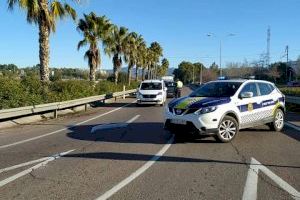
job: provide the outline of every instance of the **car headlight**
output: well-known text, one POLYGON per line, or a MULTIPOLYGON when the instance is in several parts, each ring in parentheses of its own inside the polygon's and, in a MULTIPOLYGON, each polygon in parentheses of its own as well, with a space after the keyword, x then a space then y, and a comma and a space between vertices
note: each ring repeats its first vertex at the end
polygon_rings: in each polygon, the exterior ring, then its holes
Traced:
POLYGON ((162 92, 160 92, 156 95, 162 95, 162 92))
POLYGON ((217 109, 217 106, 213 106, 209 107, 206 107, 202 108, 195 112, 196 114, 201 115, 199 114, 204 114, 208 113, 213 112, 217 109))
POLYGON ((137 95, 138 97, 141 96, 143 95, 139 92, 137 92, 137 95))

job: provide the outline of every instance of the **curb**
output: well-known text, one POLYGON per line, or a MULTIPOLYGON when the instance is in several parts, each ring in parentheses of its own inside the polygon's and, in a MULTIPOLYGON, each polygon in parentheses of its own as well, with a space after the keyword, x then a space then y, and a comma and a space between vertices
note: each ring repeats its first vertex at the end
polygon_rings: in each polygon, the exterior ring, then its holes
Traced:
POLYGON ((294 125, 294 124, 289 122, 285 122, 285 126, 289 126, 287 127, 292 128, 296 130, 300 131, 300 127, 296 125, 294 125))

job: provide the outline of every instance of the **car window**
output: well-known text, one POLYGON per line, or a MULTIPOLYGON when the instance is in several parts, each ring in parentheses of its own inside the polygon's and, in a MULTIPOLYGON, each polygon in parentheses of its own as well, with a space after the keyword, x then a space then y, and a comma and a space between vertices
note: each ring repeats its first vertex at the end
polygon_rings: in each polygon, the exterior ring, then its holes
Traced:
POLYGON ((167 88, 168 87, 175 87, 175 82, 165 82, 167 88))
POLYGON ((272 89, 271 89, 269 84, 265 83, 258 83, 259 88, 261 96, 262 95, 267 95, 271 93, 272 91, 272 89))
POLYGON ((248 83, 248 84, 244 86, 240 93, 240 94, 244 92, 251 92, 253 93, 253 97, 258 96, 257 88, 255 83, 248 83))
POLYGON ((154 82, 150 83, 142 83, 141 88, 141 90, 161 90, 162 88, 162 84, 159 82, 154 82))
POLYGON ((269 87, 271 91, 272 92, 275 88, 272 84, 268 84, 269 87))

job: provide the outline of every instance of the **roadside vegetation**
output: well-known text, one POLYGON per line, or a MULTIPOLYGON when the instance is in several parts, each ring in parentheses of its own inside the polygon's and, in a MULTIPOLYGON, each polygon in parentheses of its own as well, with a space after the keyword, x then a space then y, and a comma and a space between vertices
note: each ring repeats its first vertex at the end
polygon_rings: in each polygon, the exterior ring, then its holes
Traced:
MULTIPOLYGON (((39 80, 39 76, 28 76, 21 79, 13 79, 9 77, 0 77, 0 109, 4 109, 36 105, 46 103, 65 101, 75 99, 97 95, 106 94, 112 93, 118 91, 122 91, 124 83, 118 83, 117 85, 113 82, 105 80, 99 82, 94 84, 87 80, 58 80, 47 83, 47 87, 39 80), (47 90, 43 89, 47 88, 47 90)), ((127 86, 126 89, 136 89, 138 85, 138 82, 132 82, 131 87, 127 86)))

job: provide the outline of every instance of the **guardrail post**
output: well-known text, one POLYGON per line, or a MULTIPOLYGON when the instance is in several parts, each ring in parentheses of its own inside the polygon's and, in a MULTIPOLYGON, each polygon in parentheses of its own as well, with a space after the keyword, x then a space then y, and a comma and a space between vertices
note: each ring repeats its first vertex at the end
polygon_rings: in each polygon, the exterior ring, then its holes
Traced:
POLYGON ((125 99, 125 95, 126 87, 127 86, 123 85, 123 99, 125 99))
POLYGON ((86 112, 88 108, 88 104, 85 104, 85 110, 86 112))
POLYGON ((58 116, 58 112, 56 108, 54 111, 54 118, 56 119, 58 116))

